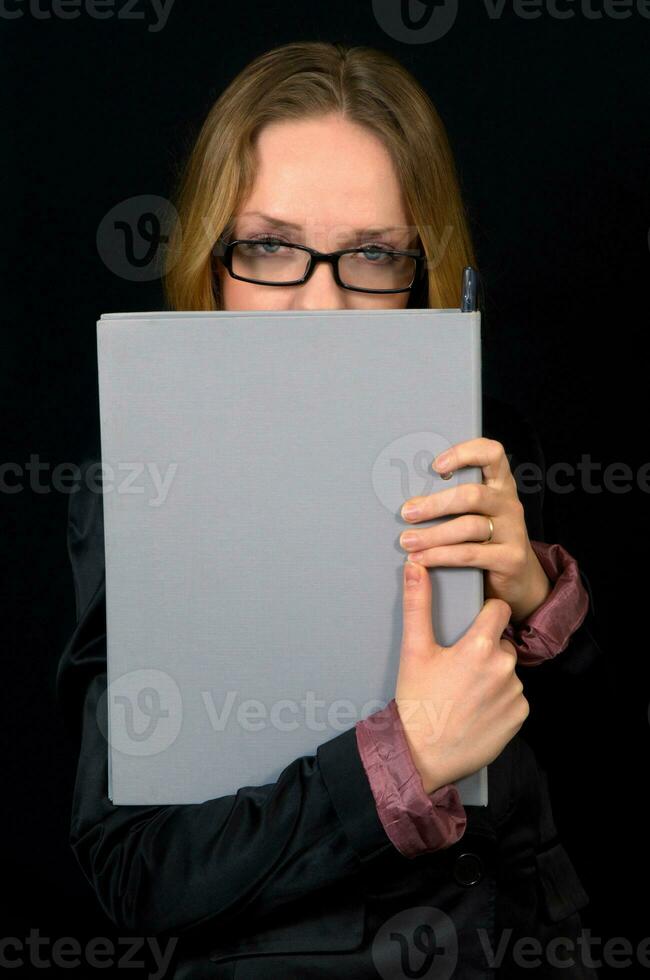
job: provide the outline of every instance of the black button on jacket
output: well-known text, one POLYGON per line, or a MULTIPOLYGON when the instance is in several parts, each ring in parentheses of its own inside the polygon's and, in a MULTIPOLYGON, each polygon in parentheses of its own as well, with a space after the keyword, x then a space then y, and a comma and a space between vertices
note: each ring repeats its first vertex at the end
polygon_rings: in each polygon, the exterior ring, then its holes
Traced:
MULTIPOLYGON (((593 606, 563 653, 534 668, 516 668, 532 710, 523 727, 488 768, 489 806, 466 808, 468 819, 465 835, 452 847, 408 860, 397 851, 382 828, 352 728, 321 744, 315 756, 300 757, 285 768, 277 782, 193 805, 113 806, 107 796, 107 747, 105 739, 106 637, 102 496, 87 489, 84 479, 69 501, 68 544, 76 598, 77 624, 62 654, 57 677, 57 695, 79 753, 70 827, 70 844, 103 909, 119 928, 140 936, 178 937, 175 978, 258 978, 284 980, 308 977, 365 980, 411 977, 460 978, 519 977, 595 978, 597 971, 583 966, 576 945, 573 967, 558 967, 542 952, 538 969, 519 965, 513 950, 518 937, 536 938, 544 951, 554 936, 575 942, 582 927, 580 912, 589 900, 554 825, 545 770, 540 763, 552 693, 571 683, 576 688, 602 655, 594 637, 593 606)), ((510 405, 485 397, 483 434, 503 442, 513 471, 519 461, 545 464, 539 443, 529 424, 510 405)), ((544 541, 542 481, 540 492, 521 494, 530 539, 544 541)), ((572 955, 561 946, 556 958, 572 955)))

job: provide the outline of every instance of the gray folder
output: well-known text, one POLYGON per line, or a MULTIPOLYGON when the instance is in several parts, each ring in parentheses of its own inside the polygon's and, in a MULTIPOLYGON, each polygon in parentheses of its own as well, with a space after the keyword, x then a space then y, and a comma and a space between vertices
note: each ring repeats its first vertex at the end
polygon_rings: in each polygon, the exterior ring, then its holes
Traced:
MULTIPOLYGON (((406 554, 398 540, 407 525, 399 513, 406 498, 481 480, 480 468, 465 468, 445 481, 429 467, 434 456, 452 444, 482 435, 480 313, 425 309, 420 310, 156 312, 103 314, 97 327, 106 578, 109 796, 114 804, 198 803, 251 786, 274 783, 286 766, 385 705, 395 694, 402 629, 402 569, 406 554)), ((433 625, 438 641, 449 646, 463 634, 483 605, 483 571, 470 568, 429 569, 433 588, 433 625)), ((487 805, 486 767, 457 782, 464 804, 487 805)))

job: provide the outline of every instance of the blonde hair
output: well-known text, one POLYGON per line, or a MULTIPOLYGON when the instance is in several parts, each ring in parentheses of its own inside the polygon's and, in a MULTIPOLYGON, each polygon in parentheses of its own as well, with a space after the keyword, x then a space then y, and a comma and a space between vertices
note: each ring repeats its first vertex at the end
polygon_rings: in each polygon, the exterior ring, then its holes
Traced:
POLYGON ((222 308, 218 285, 212 271, 212 248, 219 237, 225 234, 240 205, 246 200, 254 180, 254 140, 261 127, 272 121, 320 116, 334 111, 378 135, 391 155, 411 218, 428 261, 428 272, 419 295, 413 289, 408 306, 458 308, 463 267, 476 264, 454 161, 445 129, 428 95, 408 71, 387 53, 369 47, 317 42, 299 42, 276 47, 253 60, 233 80, 210 109, 179 180, 174 203, 179 217, 171 231, 163 273, 164 290, 170 310, 209 310, 222 308))

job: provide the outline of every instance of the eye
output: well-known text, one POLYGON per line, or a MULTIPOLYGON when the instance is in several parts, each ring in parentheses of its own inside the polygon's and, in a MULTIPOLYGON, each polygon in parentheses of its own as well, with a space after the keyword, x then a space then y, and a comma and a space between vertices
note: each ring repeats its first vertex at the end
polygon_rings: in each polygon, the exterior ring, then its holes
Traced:
POLYGON ((240 247, 249 254, 266 255, 272 255, 277 254, 277 249, 289 243, 281 238, 267 234, 262 234, 248 236, 248 240, 256 242, 256 245, 248 244, 240 247), (269 246, 271 250, 267 250, 265 246, 269 246))
POLYGON ((362 246, 363 250, 359 255, 364 257, 370 262, 374 264, 389 264, 394 261, 399 257, 390 254, 393 250, 393 246, 376 243, 369 243, 362 246))

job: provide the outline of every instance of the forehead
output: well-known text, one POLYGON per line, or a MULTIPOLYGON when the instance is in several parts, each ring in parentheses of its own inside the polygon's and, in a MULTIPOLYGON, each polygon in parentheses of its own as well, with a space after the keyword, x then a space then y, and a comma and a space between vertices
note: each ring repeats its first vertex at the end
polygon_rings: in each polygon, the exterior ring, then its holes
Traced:
POLYGON ((406 224, 408 219, 397 174, 388 150, 377 136, 367 128, 332 115, 323 118, 272 122, 261 129, 255 144, 256 174, 251 192, 242 210, 270 211, 286 220, 303 225, 318 223, 325 225, 345 224, 356 225, 377 223, 406 224))

